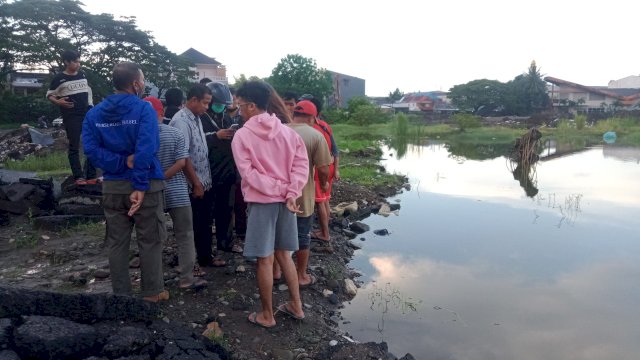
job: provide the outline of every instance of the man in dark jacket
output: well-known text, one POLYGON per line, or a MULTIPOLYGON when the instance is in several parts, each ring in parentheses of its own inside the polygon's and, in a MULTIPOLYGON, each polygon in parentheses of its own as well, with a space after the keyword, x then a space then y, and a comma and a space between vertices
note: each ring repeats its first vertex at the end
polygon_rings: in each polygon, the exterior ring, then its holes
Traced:
POLYGON ((226 113, 227 106, 232 104, 232 97, 228 87, 224 83, 211 82, 206 85, 212 90, 212 100, 207 113, 210 121, 202 121, 209 150, 209 158, 214 195, 213 213, 216 227, 217 250, 228 252, 242 252, 242 248, 233 244, 232 214, 235 201, 235 188, 238 177, 236 168, 231 149, 231 141, 236 129, 239 125, 230 117, 226 113))
POLYGON ((169 294, 164 288, 162 265, 162 244, 166 236, 163 203, 164 176, 157 154, 159 147, 159 136, 157 116, 150 104, 140 99, 145 90, 144 77, 139 65, 128 62, 122 62, 115 66, 113 72, 113 82, 116 92, 87 113, 82 130, 82 139, 85 153, 92 163, 104 170, 103 202, 107 228, 106 234, 113 293, 128 295, 132 293, 129 271, 129 245, 134 224, 136 229, 136 238, 140 254, 141 278, 141 292, 145 300, 155 302, 169 299, 169 294))

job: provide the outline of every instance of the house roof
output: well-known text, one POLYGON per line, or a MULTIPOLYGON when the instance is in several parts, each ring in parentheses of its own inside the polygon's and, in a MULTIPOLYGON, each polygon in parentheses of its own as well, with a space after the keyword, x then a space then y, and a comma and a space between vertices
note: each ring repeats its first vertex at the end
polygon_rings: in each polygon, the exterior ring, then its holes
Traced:
POLYGON ((594 86, 587 86, 552 77, 545 77, 544 80, 555 85, 571 87, 587 92, 599 94, 620 100, 625 105, 632 105, 636 100, 640 99, 640 89, 629 89, 613 88, 594 86))
POLYGON ((191 61, 195 64, 221 65, 221 63, 215 60, 215 58, 208 57, 208 56, 198 51, 193 48, 190 48, 180 55, 180 56, 185 58, 191 61))

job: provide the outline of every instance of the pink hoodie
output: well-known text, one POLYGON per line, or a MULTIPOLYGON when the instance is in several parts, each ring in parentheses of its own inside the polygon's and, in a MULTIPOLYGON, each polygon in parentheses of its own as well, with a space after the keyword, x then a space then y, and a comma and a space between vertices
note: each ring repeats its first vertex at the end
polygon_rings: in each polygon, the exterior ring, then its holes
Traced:
POLYGON ((292 129, 282 124, 276 116, 264 113, 252 117, 236 132, 232 141, 233 156, 242 180, 241 188, 246 202, 265 203, 285 202, 290 198, 296 199, 301 196, 301 192, 308 179, 308 161, 307 152, 302 138, 292 129))

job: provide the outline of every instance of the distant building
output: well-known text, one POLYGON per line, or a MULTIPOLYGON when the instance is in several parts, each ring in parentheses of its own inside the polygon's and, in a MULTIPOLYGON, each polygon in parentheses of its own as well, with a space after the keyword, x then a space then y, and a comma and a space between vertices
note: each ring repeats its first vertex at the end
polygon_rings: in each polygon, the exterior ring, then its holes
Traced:
POLYGON ((640 76, 630 76, 617 80, 613 80, 609 81, 608 86, 610 88, 633 88, 637 89, 640 88, 640 76))
POLYGON ((432 112, 436 113, 447 112, 453 112, 459 110, 453 106, 447 96, 448 93, 441 91, 432 91, 430 92, 417 92, 405 94, 401 99, 394 103, 388 105, 397 111, 410 112, 432 112))
POLYGON ((196 82, 204 78, 208 78, 213 81, 217 81, 225 83, 229 83, 226 72, 226 67, 216 60, 192 48, 190 48, 180 55, 180 56, 192 62, 196 67, 190 69, 196 73, 196 82))
POLYGON ((332 75, 333 85, 333 93, 328 100, 328 105, 331 107, 346 108, 350 99, 357 96, 364 97, 365 95, 365 80, 363 79, 352 76, 331 71, 328 72, 332 75))
POLYGON ((8 75, 9 81, 9 91, 17 95, 22 95, 24 96, 35 93, 41 89, 49 75, 48 73, 42 72, 22 72, 18 71, 20 72, 15 72, 8 75))
POLYGON ((612 107, 626 109, 626 110, 637 109, 640 107, 640 83, 638 77, 632 76, 618 80, 609 82, 609 86, 587 86, 552 77, 545 77, 544 80, 551 84, 548 88, 550 98, 555 109, 565 107, 569 104, 574 104, 579 112, 603 112, 612 107))

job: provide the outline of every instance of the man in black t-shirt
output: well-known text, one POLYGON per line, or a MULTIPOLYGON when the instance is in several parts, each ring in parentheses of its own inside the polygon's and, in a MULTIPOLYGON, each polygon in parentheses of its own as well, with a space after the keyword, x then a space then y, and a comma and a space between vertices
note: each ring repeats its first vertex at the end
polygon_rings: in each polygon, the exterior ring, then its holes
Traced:
POLYGON ((68 152, 68 158, 76 185, 83 185, 96 183, 96 170, 91 163, 87 159, 85 163, 85 172, 83 173, 79 155, 80 145, 80 140, 83 120, 90 106, 93 107, 92 93, 84 73, 78 69, 80 69, 79 53, 72 50, 67 50, 62 53, 62 58, 65 68, 63 72, 55 75, 46 94, 47 99, 56 105, 60 107, 63 122, 69 143, 68 152))

